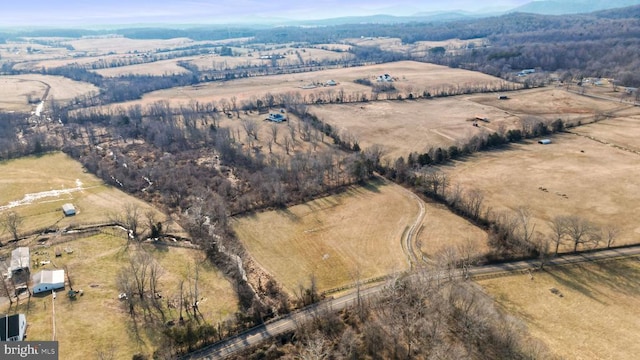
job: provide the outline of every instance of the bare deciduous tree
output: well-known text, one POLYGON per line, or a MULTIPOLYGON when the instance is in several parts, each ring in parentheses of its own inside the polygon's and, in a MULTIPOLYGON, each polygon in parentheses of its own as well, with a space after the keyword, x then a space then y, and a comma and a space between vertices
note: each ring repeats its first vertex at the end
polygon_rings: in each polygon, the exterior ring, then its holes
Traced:
POLYGON ((551 239, 555 247, 554 255, 558 255, 560 245, 565 241, 568 234, 568 221, 566 216, 555 216, 551 221, 549 226, 553 232, 551 239))
POLYGON ((567 233, 573 242, 574 248, 573 252, 577 252, 578 246, 582 245, 591 244, 597 245, 601 238, 598 227, 586 219, 576 216, 569 216, 567 219, 567 233))
POLYGON ((241 122, 242 126, 246 133, 248 137, 252 137, 256 140, 258 140, 258 134, 257 134, 259 127, 258 123, 256 121, 248 119, 242 119, 241 122))
POLYGON ((273 143, 278 144, 277 140, 279 129, 279 125, 276 123, 272 123, 270 127, 271 137, 273 143))
POLYGON ((19 239, 20 229, 23 223, 23 219, 17 212, 11 211, 4 214, 0 219, 0 224, 4 230, 8 232, 12 237, 13 241, 18 241, 19 239))
POLYGON ((610 248, 614 243, 619 234, 620 230, 618 227, 609 225, 611 226, 609 226, 605 227, 604 231, 604 235, 607 245, 606 243, 607 248, 610 248))

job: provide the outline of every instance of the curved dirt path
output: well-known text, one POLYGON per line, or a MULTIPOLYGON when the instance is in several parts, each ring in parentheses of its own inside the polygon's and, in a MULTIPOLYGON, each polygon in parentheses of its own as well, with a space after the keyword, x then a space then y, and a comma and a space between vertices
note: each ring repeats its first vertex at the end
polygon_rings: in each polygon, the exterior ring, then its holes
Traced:
POLYGON ((402 240, 402 247, 406 254, 410 264, 411 268, 413 268, 419 264, 419 257, 417 256, 413 246, 415 237, 421 224, 424 219, 426 212, 425 204, 423 200, 414 193, 407 189, 403 187, 403 191, 405 191, 407 195, 417 201, 420 209, 415 221, 409 227, 408 231, 406 231, 402 240))

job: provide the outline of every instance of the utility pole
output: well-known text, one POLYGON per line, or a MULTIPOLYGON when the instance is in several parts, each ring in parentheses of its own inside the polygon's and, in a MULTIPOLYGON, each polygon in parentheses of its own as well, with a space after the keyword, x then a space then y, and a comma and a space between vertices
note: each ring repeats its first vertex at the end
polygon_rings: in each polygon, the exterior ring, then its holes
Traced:
POLYGON ((56 337, 56 333, 55 314, 55 303, 56 295, 55 290, 52 289, 52 325, 53 329, 52 334, 52 341, 55 341, 56 337))

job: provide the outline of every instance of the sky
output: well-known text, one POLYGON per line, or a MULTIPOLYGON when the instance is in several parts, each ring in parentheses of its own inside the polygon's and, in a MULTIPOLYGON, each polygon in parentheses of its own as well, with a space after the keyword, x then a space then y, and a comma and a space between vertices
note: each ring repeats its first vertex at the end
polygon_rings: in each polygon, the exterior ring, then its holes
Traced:
POLYGON ((360 16, 382 14, 404 16, 422 12, 453 10, 477 11, 506 10, 526 3, 531 0, 497 0, 489 1, 467 0, 385 0, 306 0, 300 1, 288 0, 100 0, 3 0, 0 9, 0 27, 7 26, 89 25, 112 24, 155 23, 163 22, 176 23, 213 23, 250 22, 270 18, 298 20, 306 20, 330 18, 346 16, 360 16))

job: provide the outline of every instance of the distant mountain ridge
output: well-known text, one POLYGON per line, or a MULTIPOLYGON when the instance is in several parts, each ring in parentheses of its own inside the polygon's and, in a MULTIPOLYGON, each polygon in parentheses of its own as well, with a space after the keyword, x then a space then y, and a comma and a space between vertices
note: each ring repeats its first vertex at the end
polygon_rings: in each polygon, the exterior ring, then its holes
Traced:
POLYGON ((558 15, 567 14, 588 13, 603 10, 633 6, 640 4, 640 0, 544 0, 540 1, 534 1, 515 8, 508 12, 522 12, 549 15, 558 15))

